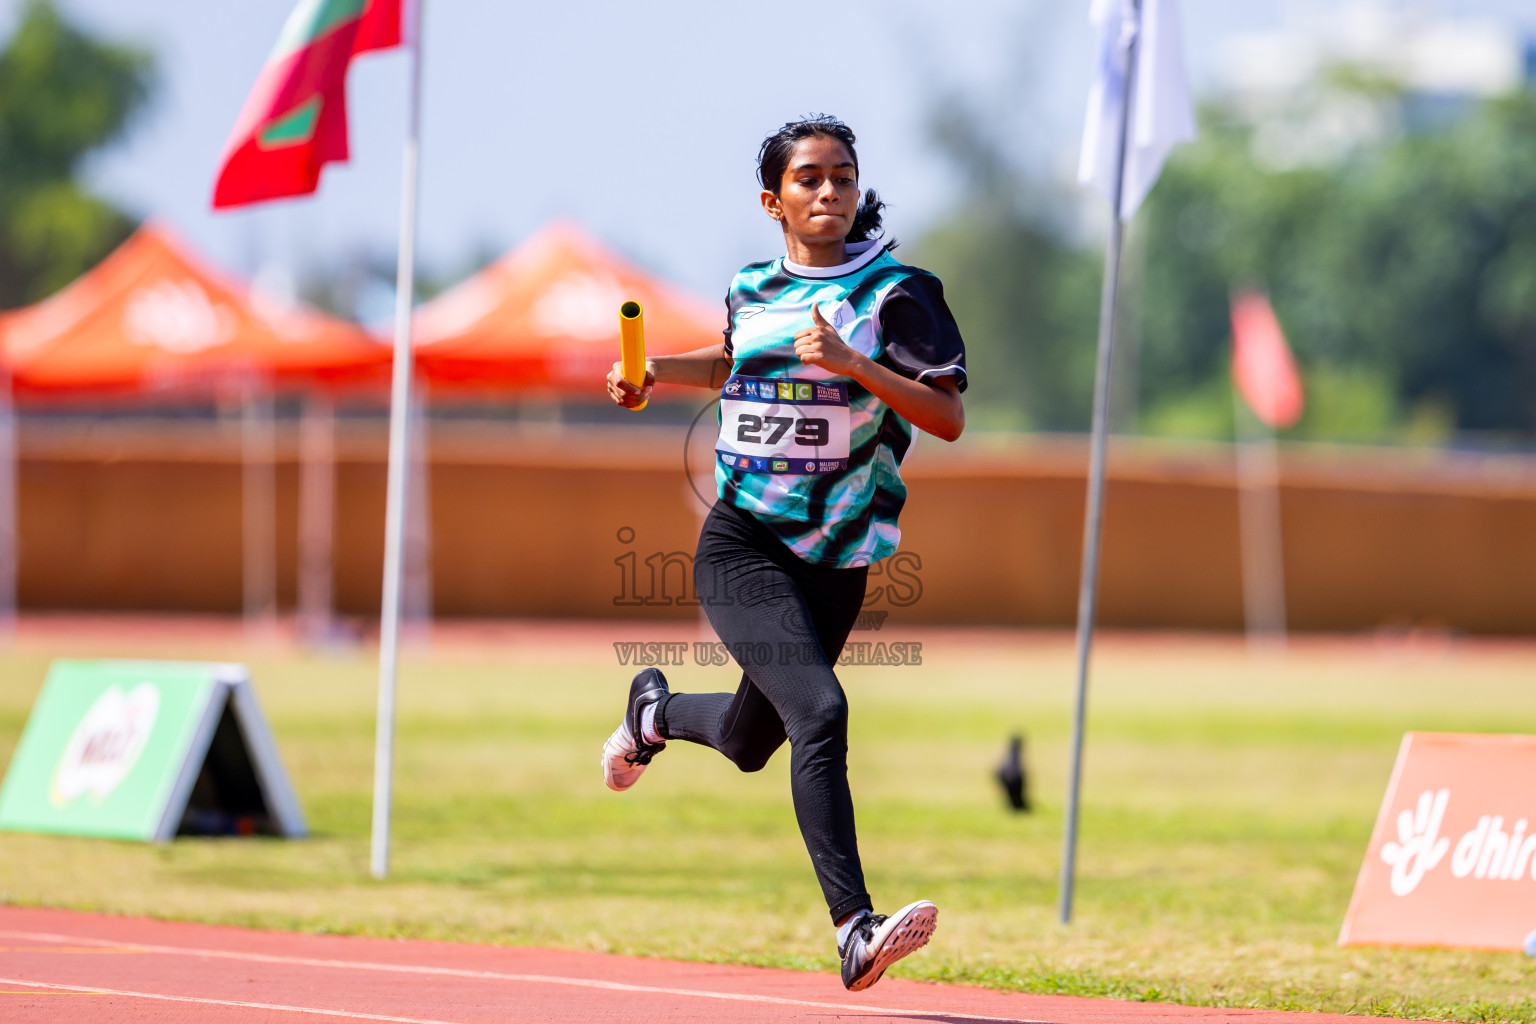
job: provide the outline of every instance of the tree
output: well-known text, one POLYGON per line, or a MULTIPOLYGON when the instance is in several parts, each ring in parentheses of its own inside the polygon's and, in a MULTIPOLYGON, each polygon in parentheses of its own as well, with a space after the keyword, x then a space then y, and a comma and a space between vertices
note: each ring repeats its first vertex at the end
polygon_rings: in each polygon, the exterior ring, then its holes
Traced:
POLYGON ((936 99, 928 124, 930 138, 963 177, 965 200, 941 223, 914 243, 912 261, 936 273, 944 283, 946 299, 966 339, 969 382, 966 397, 972 420, 984 428, 1063 430, 1087 430, 1091 413, 1097 302, 1102 273, 1098 258, 1069 242, 1058 211, 1071 207, 1058 190, 1018 166, 1018 159, 1000 149, 990 127, 997 119, 977 114, 953 93, 936 99))
MULTIPOLYGON (((1308 409, 1292 435, 1325 440, 1443 442, 1456 433, 1536 439, 1536 92, 1528 90, 1490 101, 1470 100, 1427 119, 1401 84, 1365 68, 1328 67, 1305 87, 1260 102, 1219 98, 1201 108, 1201 138, 1177 149, 1129 231, 1118 384, 1135 390, 1139 422, 1116 425, 1146 433, 1228 438, 1232 431, 1229 295, 1244 284, 1266 287, 1298 357, 1308 392, 1308 409)), ((964 179, 963 202, 913 247, 915 260, 939 273, 968 344, 972 387, 967 396, 983 425, 1082 430, 1088 426, 1096 332, 1100 257, 1098 232, 1085 236, 1065 211, 1081 209, 1082 193, 1052 184, 1044 162, 1021 160, 1009 141, 1029 132, 995 108, 980 117, 951 91, 937 89, 929 113, 930 137, 964 179)))
POLYGON ((154 80, 154 59, 145 51, 97 40, 64 20, 49 0, 28 0, 18 27, 0 55, 0 309, 33 302, 61 288, 97 262, 135 228, 133 218, 80 188, 77 176, 84 156, 119 139, 149 98, 154 80))
POLYGON ((1253 127, 1216 108, 1205 111, 1202 140, 1176 154, 1143 214, 1149 250, 1143 381, 1152 426, 1182 425, 1207 433, 1224 432, 1231 406, 1222 382, 1228 363, 1227 291, 1236 283, 1267 284, 1314 397, 1297 434, 1328 439, 1374 440, 1455 430, 1536 437, 1536 95, 1524 92, 1469 107, 1454 121, 1359 148, 1338 161, 1286 170, 1272 170, 1255 159, 1253 127))
POLYGON ((973 419, 983 427, 1063 431, 1087 429, 1091 415, 1096 310, 1101 268, 1093 255, 1066 245, 1050 228, 1011 207, 981 203, 958 212, 914 245, 914 262, 935 272, 944 283, 946 300, 961 326, 966 345, 969 376, 967 404, 975 409, 973 419))

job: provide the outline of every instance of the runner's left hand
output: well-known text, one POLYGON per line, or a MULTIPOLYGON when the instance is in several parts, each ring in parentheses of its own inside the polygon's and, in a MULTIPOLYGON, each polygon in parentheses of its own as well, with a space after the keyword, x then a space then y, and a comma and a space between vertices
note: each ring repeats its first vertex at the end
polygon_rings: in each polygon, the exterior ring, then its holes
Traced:
POLYGON ((820 313, 819 304, 813 303, 811 307, 812 326, 794 335, 794 350, 802 364, 817 365, 833 373, 849 376, 853 376, 858 363, 863 357, 844 342, 833 327, 820 313))

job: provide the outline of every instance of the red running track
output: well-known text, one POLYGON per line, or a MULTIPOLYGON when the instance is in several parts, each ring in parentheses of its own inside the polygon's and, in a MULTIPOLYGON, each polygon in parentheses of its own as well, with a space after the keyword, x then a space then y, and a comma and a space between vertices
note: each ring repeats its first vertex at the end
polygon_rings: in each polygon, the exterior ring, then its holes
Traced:
POLYGON ((0 1021, 12 1024, 136 1022, 222 1024, 383 1021, 405 1024, 473 1024, 508 1021, 571 1024, 635 1024, 639 1022, 737 1022, 741 1024, 908 1021, 954 1024, 983 1021, 1041 1024, 1102 1024, 1106 1022, 1239 1021, 1249 1024, 1361 1024, 1367 1018, 1248 1010, 1225 1010, 1054 996, 1037 996, 887 978, 863 994, 846 993, 836 975, 631 958, 602 954, 512 947, 279 933, 48 910, 0 907, 0 1021))

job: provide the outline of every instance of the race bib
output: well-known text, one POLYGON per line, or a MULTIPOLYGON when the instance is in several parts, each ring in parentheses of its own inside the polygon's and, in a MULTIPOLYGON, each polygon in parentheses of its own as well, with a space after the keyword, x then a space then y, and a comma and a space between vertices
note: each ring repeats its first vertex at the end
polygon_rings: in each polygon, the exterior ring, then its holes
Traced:
POLYGON ((717 457, 729 469, 780 474, 813 474, 846 470, 850 447, 850 421, 848 391, 844 384, 821 381, 732 375, 722 388, 720 437, 717 443, 717 457))

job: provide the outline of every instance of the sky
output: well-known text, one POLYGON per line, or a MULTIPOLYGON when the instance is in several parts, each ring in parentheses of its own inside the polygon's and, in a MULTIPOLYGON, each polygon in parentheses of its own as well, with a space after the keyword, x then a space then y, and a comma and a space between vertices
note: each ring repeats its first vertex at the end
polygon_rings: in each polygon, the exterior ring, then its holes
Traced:
MULTIPOLYGON (((962 200, 960 181, 930 144, 925 125, 957 96, 988 117, 1014 148, 1064 173, 1075 162, 1093 47, 1085 0, 850 0, 809 6, 656 0, 644 4, 571 0, 549 3, 425 0, 420 235, 423 266, 448 274, 482 252, 501 252, 553 218, 573 219, 634 260, 704 297, 718 296, 738 266, 782 253, 782 241, 758 204, 754 168, 758 143, 773 127, 809 112, 833 112, 857 130, 863 185, 880 188, 891 234, 912 238, 962 200)), ((158 98, 124 143, 91 160, 90 187, 139 215, 159 218, 226 269, 246 274, 273 263, 301 275, 309 268, 335 266, 356 252, 394 253, 408 62, 399 51, 360 57, 349 77, 352 160, 326 169, 317 196, 215 214, 207 203, 223 144, 294 0, 132 0, 59 0, 67 15, 97 33, 151 47, 161 59, 158 98)), ((1182 0, 1185 45, 1196 89, 1209 88, 1222 46, 1235 35, 1314 19, 1336 4, 1307 0, 1182 0)), ((1447 17, 1499 17, 1536 33, 1536 5, 1526 0, 1401 0, 1396 4, 1447 17)), ((0 0, 0 38, 10 34, 23 0, 0 0)))

